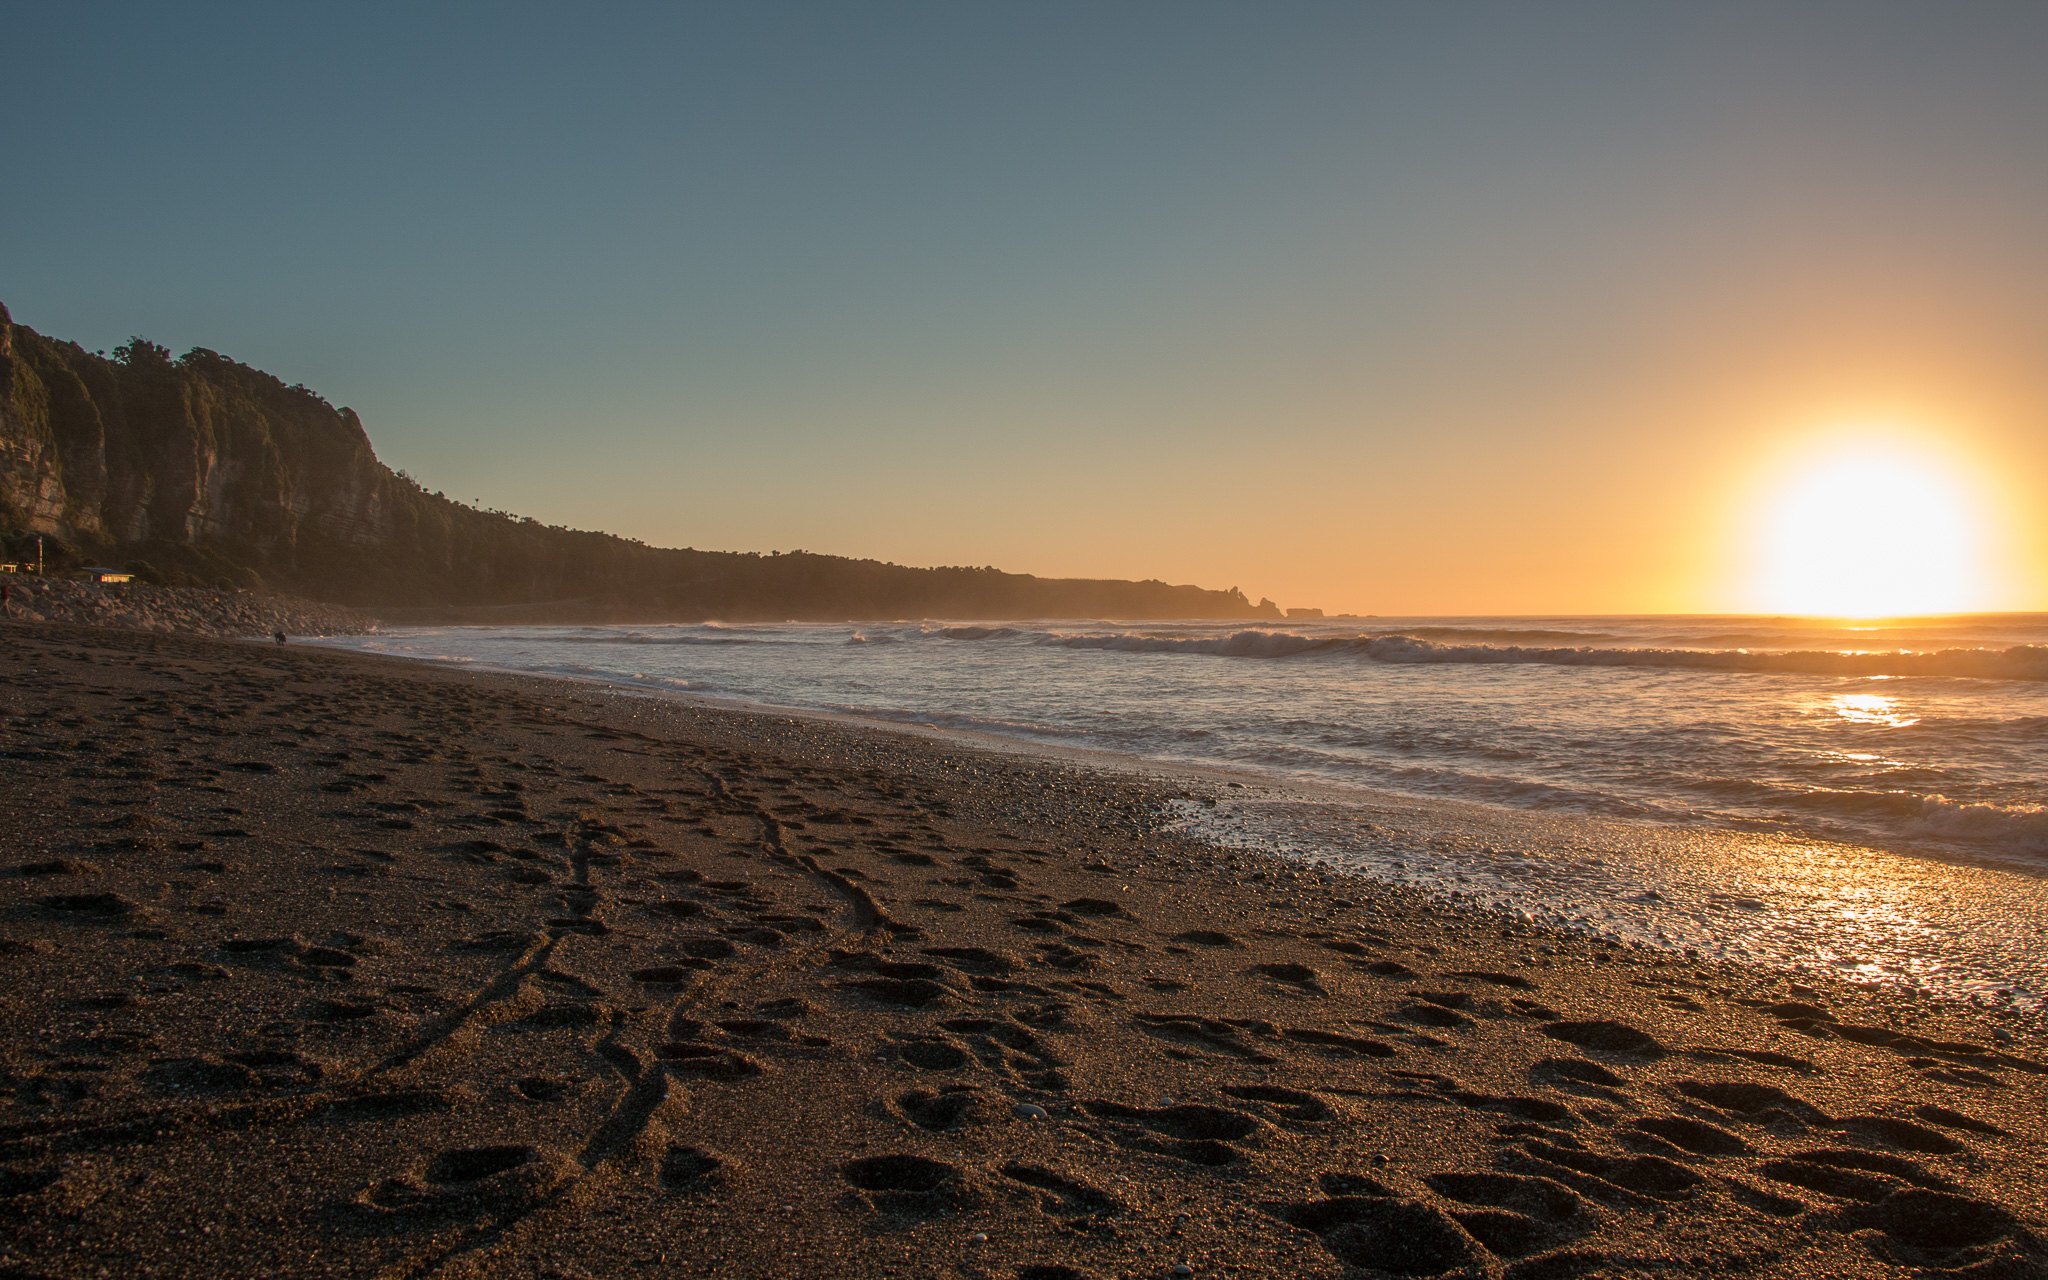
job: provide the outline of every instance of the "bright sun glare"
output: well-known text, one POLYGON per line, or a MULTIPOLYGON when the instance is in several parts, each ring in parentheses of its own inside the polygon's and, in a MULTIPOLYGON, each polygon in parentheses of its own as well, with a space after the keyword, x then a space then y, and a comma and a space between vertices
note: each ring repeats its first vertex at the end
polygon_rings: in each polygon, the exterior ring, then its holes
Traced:
POLYGON ((1985 607, 1978 505, 1953 470, 1932 454, 1898 445, 1846 445, 1806 458, 1777 492, 1762 532, 1762 605, 1770 611, 1813 615, 1871 617, 1966 611, 1985 607))

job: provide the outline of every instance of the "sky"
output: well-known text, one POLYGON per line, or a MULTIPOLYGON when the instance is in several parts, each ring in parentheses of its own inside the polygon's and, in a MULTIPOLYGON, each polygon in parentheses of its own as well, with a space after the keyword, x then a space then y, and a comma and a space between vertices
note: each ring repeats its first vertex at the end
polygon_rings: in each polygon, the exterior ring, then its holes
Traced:
POLYGON ((666 546, 815 552, 1070 576, 1164 578, 1336 611, 1389 615, 1801 609, 1772 583, 1833 577, 1813 520, 1787 516, 1818 483, 1888 546, 1960 548, 1908 557, 1918 606, 2048 610, 2048 5, 2021 3, 1037 4, 120 6, 0 3, 8 162, 0 168, 0 297, 18 322, 99 350, 136 336, 217 350, 358 410, 382 459, 456 499, 666 546), (1838 457, 1928 486, 1871 490, 1806 474, 1838 457))

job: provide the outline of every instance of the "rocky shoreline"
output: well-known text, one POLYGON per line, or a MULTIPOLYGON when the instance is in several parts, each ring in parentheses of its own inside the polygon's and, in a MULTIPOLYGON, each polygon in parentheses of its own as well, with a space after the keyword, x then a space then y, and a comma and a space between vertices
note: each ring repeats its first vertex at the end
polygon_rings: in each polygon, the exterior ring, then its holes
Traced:
POLYGON ((34 576, 14 576, 0 584, 7 588, 6 619, 19 622, 57 622, 212 637, 268 636, 281 631, 289 635, 361 635, 376 629, 376 620, 347 607, 291 597, 260 596, 248 592, 127 584, 97 584, 34 576))

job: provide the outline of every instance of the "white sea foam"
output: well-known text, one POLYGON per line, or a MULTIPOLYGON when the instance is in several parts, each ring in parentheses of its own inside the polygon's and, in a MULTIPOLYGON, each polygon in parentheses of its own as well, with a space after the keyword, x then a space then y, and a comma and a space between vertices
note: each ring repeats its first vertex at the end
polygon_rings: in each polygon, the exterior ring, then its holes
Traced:
POLYGON ((1941 796, 1912 797, 1912 812, 1907 814, 1902 829, 1909 836, 1921 836, 1940 841, 1960 841, 2037 856, 2048 854, 2048 805, 2008 806, 1979 803, 1960 803, 1941 796))

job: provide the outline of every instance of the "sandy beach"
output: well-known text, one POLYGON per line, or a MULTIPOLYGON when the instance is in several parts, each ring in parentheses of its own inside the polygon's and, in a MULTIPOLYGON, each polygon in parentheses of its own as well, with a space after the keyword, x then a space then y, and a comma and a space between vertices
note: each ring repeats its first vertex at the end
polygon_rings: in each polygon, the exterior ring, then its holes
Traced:
POLYGON ((325 650, 46 624, 0 626, 0 963, 5 970, 0 1139, 0 1276, 918 1277, 1421 1276, 2034 1276, 2048 1274, 2048 1044, 1951 1006, 1531 927, 1386 884, 1314 874, 1169 832, 1167 802, 1214 800, 1219 783, 1136 777, 869 727, 736 711, 325 650))

